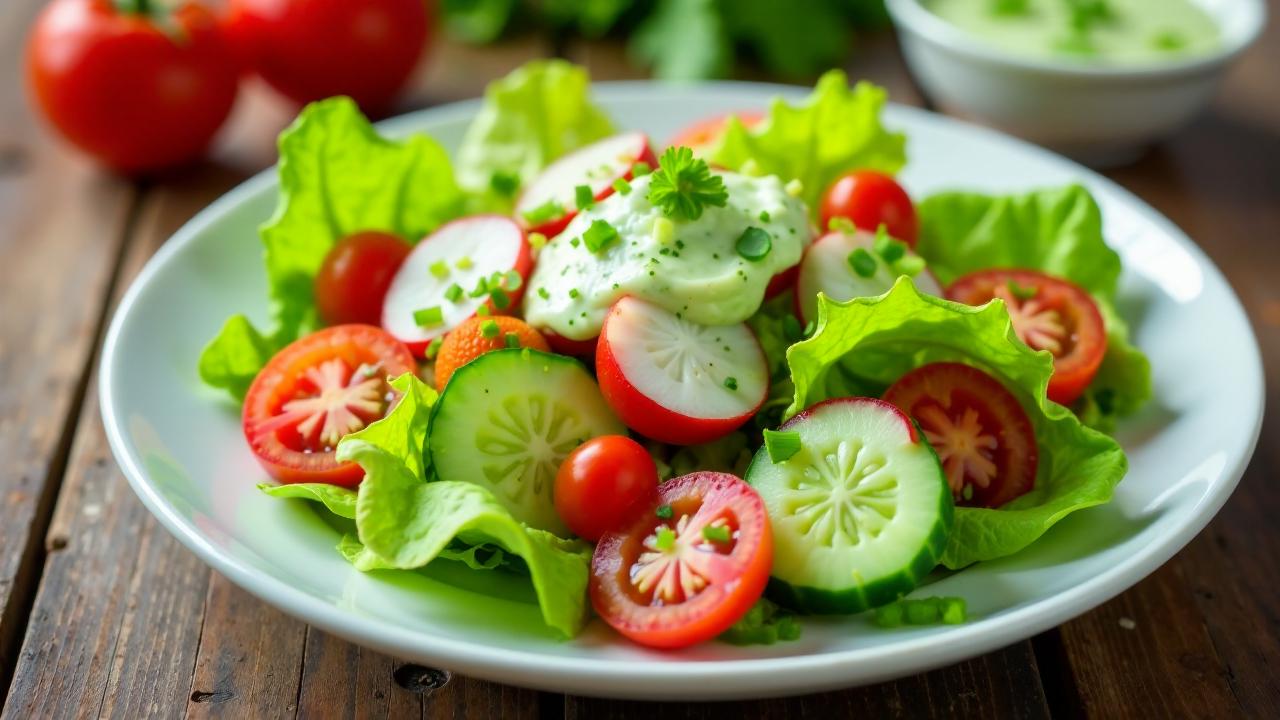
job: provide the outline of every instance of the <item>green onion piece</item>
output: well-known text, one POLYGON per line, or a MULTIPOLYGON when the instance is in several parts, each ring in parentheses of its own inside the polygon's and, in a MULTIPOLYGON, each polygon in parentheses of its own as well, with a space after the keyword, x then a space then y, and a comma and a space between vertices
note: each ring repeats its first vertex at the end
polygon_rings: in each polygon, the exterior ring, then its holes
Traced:
POLYGON ((878 264, 873 256, 869 252, 862 248, 857 248, 848 255, 847 261, 854 272, 860 277, 867 278, 874 276, 878 268, 878 264))
POLYGON ((759 220, 762 222, 767 223, 771 221, 771 216, 769 212, 763 209, 759 214, 759 220))
POLYGON ((493 288, 490 293, 490 300, 496 309, 500 310, 504 310, 511 306, 511 302, 510 295, 505 291, 499 288, 493 288))
POLYGON ((443 341, 443 337, 437 336, 430 341, 425 351, 425 357, 429 360, 434 359, 438 353, 443 341))
POLYGON ((500 328, 495 320, 490 319, 481 323, 481 332, 482 336, 489 339, 493 339, 499 336, 500 332, 500 328))
POLYGON ((905 612, 903 605, 899 602, 896 602, 876 608, 874 612, 874 623, 879 626, 885 628, 895 628, 903 625, 905 612))
POLYGON ((944 624, 961 624, 965 622, 967 618, 966 602, 963 598, 955 597, 940 598, 941 604, 940 609, 941 619, 944 624))
POLYGON ((892 265, 900 260, 905 256, 907 248, 906 244, 889 236, 882 225, 877 232, 874 243, 874 251, 878 255, 887 263, 892 265))
POLYGON ((847 218, 839 216, 831 218, 828 222, 828 231, 833 232, 839 232, 845 234, 855 234, 857 229, 853 222, 847 218))
POLYGON ((798 453, 802 447, 800 435, 797 431, 778 431, 766 429, 763 433, 764 443, 771 461, 775 463, 784 462, 798 453))
POLYGON ((579 185, 575 187, 575 204, 578 210, 585 210, 591 207, 594 203, 594 195, 590 186, 586 185, 579 185))
POLYGON ((487 317, 491 314, 488 305, 482 305, 477 308, 476 315, 483 317, 487 317))
POLYGON ((738 388, 738 380, 734 377, 730 376, 725 378, 723 382, 724 387, 735 392, 738 388))
POLYGON ((664 526, 657 529, 655 546, 658 551, 663 552, 671 550, 674 547, 676 536, 675 532, 667 527, 664 526))
POLYGON ((490 178, 490 188, 496 193, 505 197, 510 197, 514 196, 519 188, 520 182, 520 178, 518 174, 500 171, 496 171, 490 178))
POLYGON ((1188 42, 1186 36, 1174 30, 1167 30, 1158 33, 1152 38, 1151 43, 1153 47, 1159 50, 1171 52, 1181 50, 1187 46, 1188 42))
POLYGON ((435 327, 443 324, 443 314, 442 310, 438 305, 414 311, 413 318, 416 325, 426 328, 435 327))
POLYGON ((473 268, 473 262, 469 256, 464 256, 455 263, 455 267, 460 270, 467 270, 473 268))
POLYGON ((771 234, 760 228, 752 226, 747 228, 737 240, 735 246, 738 255, 751 262, 757 262, 765 258, 770 252, 772 248, 771 234))
POLYGON ((528 234, 528 241, 532 250, 536 251, 541 249, 548 243, 548 238, 544 234, 536 232, 528 234))
POLYGON ((442 260, 438 260, 430 265, 429 270, 434 277, 442 279, 449 275, 449 266, 442 260))
POLYGON ((1029 0, 989 0, 989 11, 992 15, 1003 16, 1014 16, 1026 14, 1029 9, 1029 0))
POLYGON ((506 348, 513 349, 517 349, 521 347, 518 335, 515 333, 509 332, 504 334, 504 343, 506 348))
POLYGON ((893 271, 899 275, 906 275, 910 277, 914 277, 920 274, 925 268, 925 263, 924 259, 916 255, 906 255, 893 264, 893 271))
POLYGON ((553 199, 522 214, 525 220, 534 225, 538 225, 549 221, 559 217, 564 214, 564 207, 553 199))
POLYGON ((568 293, 569 297, 572 299, 576 299, 580 297, 580 291, 576 288, 571 288, 568 293))
POLYGON ((578 246, 582 243, 578 237, 574 237, 569 240, 571 246, 575 248, 580 247, 578 246))
POLYGON ((652 171, 652 167, 646 162, 640 161, 632 164, 631 173, 634 179, 640 177, 650 174, 652 171))
POLYGON ((721 543, 729 543, 733 537, 730 530, 727 526, 707 525, 702 528, 702 535, 704 539, 710 542, 721 543))
POLYGON ((1007 287, 1011 295, 1016 298, 1023 301, 1032 299, 1036 297, 1038 293, 1038 288, 1031 286, 1022 286, 1014 280, 1010 279, 1007 283, 1007 287))
POLYGON ((631 192, 631 186, 629 182, 623 178, 617 178, 612 184, 612 186, 620 195, 625 196, 631 192))
POLYGON ((444 294, 446 299, 455 304, 461 300, 465 293, 462 287, 456 283, 452 283, 446 290, 444 294))
POLYGON ((583 234, 582 238, 588 250, 594 253, 598 252, 616 240, 618 236, 617 230, 606 221, 598 219, 592 222, 590 226, 583 234))
POLYGON ((523 277, 517 270, 509 270, 503 276, 503 287, 508 290, 512 291, 519 290, 523 284, 523 277))
POLYGON ((940 614, 936 605, 928 600, 907 600, 903 601, 906 623, 913 625, 928 625, 938 622, 940 614))
POLYGON ((664 504, 657 507, 655 514, 658 518, 666 520, 667 519, 672 519, 675 514, 671 505, 664 504))
POLYGON ((538 287, 537 293, 539 297, 545 300, 550 300, 550 294, 548 290, 544 287, 538 287))
POLYGON ((479 278, 475 287, 468 293, 469 297, 478 298, 486 295, 489 291, 489 286, 486 278, 479 278))

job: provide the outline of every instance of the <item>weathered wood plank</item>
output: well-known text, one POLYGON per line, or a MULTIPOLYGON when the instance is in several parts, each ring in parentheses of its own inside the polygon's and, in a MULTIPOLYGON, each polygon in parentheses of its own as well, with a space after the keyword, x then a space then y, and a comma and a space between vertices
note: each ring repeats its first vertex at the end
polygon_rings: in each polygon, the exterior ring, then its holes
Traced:
POLYGON ((692 720, 701 718, 740 717, 763 718, 901 718, 997 717, 1002 718, 1048 718, 1049 712, 1039 680, 1036 659, 1028 643, 1024 642, 958 665, 893 682, 842 691, 800 697, 758 701, 715 703, 651 703, 605 700, 571 697, 567 699, 565 720, 643 718, 660 717, 692 720))
POLYGON ((27 108, 22 76, 23 37, 42 1, 12 0, 0 7, 0 92, 0 309, 0 437, 5 469, 0 475, 0 697, 7 687, 43 557, 42 543, 86 381, 86 373, 103 313, 103 301, 111 282, 136 193, 131 185, 100 173, 84 160, 72 155, 42 130, 27 108))
MULTIPOLYGON (((95 381, 85 396, 63 486, 47 536, 48 556, 2 717, 83 716, 139 717, 171 714, 187 702, 203 613, 208 570, 155 523, 130 490, 109 452, 98 411, 95 381)), ((170 178, 166 189, 147 196, 122 266, 114 298, 93 300, 98 307, 111 306, 145 261, 180 224, 240 178, 239 174, 208 165, 170 178)))

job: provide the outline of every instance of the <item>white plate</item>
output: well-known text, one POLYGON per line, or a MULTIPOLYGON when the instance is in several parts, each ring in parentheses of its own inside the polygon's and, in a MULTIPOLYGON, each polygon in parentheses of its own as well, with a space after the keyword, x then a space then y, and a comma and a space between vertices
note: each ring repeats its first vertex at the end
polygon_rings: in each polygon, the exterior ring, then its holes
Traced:
MULTIPOLYGON (((169 531, 212 567, 264 601, 334 634, 394 655, 500 682, 582 694, 657 699, 718 699, 793 694, 868 683, 923 671, 997 649, 1063 622, 1123 591, 1157 568, 1201 530, 1232 492, 1256 443, 1262 414, 1263 384, 1259 351, 1240 304, 1215 266, 1173 224, 1117 185, 1075 164, 999 134, 910 108, 889 107, 885 122, 908 133, 910 165, 901 177, 916 196, 949 187, 1011 192, 1078 181, 1091 188, 1104 210, 1107 238, 1125 259, 1120 306, 1153 363, 1157 401, 1119 433, 1132 466, 1111 504, 1073 514, 1023 553, 937 579, 928 593, 966 597, 974 619, 963 626, 879 630, 861 618, 811 620, 799 642, 741 649, 714 642, 679 653, 651 652, 630 644, 596 621, 574 641, 557 642, 541 625, 526 590, 514 583, 507 599, 483 595, 447 583, 444 569, 418 574, 360 574, 333 551, 338 535, 308 507, 264 497, 253 486, 264 477, 243 441, 236 407, 200 383, 195 370, 199 352, 229 314, 244 310, 256 321, 267 320, 266 286, 256 228, 275 206, 275 174, 267 172, 244 183, 192 219, 151 260, 126 295, 109 329, 101 370, 101 407, 111 447, 136 493, 169 531)), ((799 95, 798 88, 730 83, 681 88, 639 82, 597 85, 596 97, 620 125, 667 138, 681 125, 709 114, 763 106, 774 94, 799 95)), ((468 102, 399 117, 382 125, 391 135, 425 130, 453 148, 478 105, 468 102)))

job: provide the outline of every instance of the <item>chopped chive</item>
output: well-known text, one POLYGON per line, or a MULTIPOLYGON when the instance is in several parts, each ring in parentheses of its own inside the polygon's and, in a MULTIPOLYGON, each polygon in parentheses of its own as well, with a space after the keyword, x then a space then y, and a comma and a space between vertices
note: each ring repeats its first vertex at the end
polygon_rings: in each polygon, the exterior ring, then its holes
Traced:
POLYGON ((541 249, 548 243, 548 238, 544 234, 536 232, 528 234, 528 241, 532 250, 536 251, 541 249))
POLYGON ((671 550, 674 547, 676 536, 675 532, 667 527, 664 526, 657 529, 655 546, 658 551, 663 552, 671 550))
POLYGON ((675 227, 673 222, 669 218, 663 217, 659 217, 653 221, 652 232, 656 242, 661 245, 671 244, 674 238, 675 227))
POLYGON ((657 507, 654 514, 660 519, 673 519, 674 513, 672 506, 668 504, 664 504, 657 507))
POLYGON ((852 234, 856 233, 857 229, 853 222, 845 217, 837 216, 831 218, 828 222, 828 231, 833 232, 839 232, 845 234, 852 234))
POLYGON ((652 167, 646 162, 640 161, 632 164, 631 173, 634 179, 640 177, 650 174, 652 171, 652 167))
POLYGON ((847 262, 855 273, 859 276, 865 278, 869 278, 875 275, 878 268, 878 264, 875 259, 869 252, 862 248, 856 248, 847 256, 847 262))
POLYGON ((585 210, 590 208, 594 203, 594 195, 590 186, 586 185, 579 185, 575 187, 575 205, 578 210, 585 210))
POLYGON ((478 298, 483 296, 489 292, 489 286, 486 278, 479 278, 476 285, 468 294, 471 298, 478 298))
POLYGON ((702 534, 703 538, 710 542, 721 543, 731 542, 732 536, 730 529, 727 526, 707 525, 702 528, 702 534))
POLYGON ((540 287, 536 290, 539 297, 545 300, 550 300, 550 294, 548 290, 544 287, 540 287))
POLYGON ((592 222, 590 226, 583 234, 582 238, 588 250, 594 253, 598 252, 616 240, 618 236, 618 231, 606 221, 598 219, 592 222))
POLYGON ((518 335, 512 332, 509 332, 504 334, 504 343, 506 348, 513 349, 518 349, 521 347, 518 335))
POLYGON ((501 310, 505 310, 510 306, 511 302, 509 294, 501 288, 493 288, 490 293, 490 300, 496 309, 501 310))
POLYGON ((455 267, 460 270, 467 270, 473 268, 473 260, 468 256, 464 256, 455 263, 455 267))
POLYGON ((576 299, 580 297, 580 291, 576 288, 571 288, 568 292, 569 297, 572 299, 576 299))
POLYGON ((612 186, 620 195, 625 196, 631 192, 631 186, 629 182, 623 178, 617 178, 612 184, 612 186))
POLYGON ((784 187, 785 192, 792 197, 798 197, 804 192, 804 184, 797 178, 789 181, 784 187))
POLYGON ((497 171, 490 177, 490 188, 498 194, 506 197, 510 197, 514 196, 520 185, 520 178, 518 174, 501 171, 497 171))
POLYGON ((430 341, 425 351, 425 356, 428 360, 436 358, 443 341, 443 337, 437 336, 430 341))
POLYGON ((771 217, 770 213, 766 210, 762 210, 759 214, 759 220, 762 222, 767 223, 771 221, 771 217))
POLYGON ((413 318, 416 325, 426 328, 435 327, 443 324, 443 314, 442 310, 438 305, 414 311, 413 318))
POLYGON ((482 305, 477 308, 476 313, 479 316, 483 317, 487 317, 491 314, 488 305, 482 305))
POLYGON ((874 251, 878 255, 887 263, 892 265, 900 260, 905 256, 907 248, 906 244, 889 236, 882 225, 877 232, 874 243, 874 251))
POLYGON ((569 242, 572 247, 577 248, 581 244, 581 240, 577 237, 572 237, 569 242))
POLYGON ((804 330, 799 321, 795 316, 788 313, 782 318, 782 328, 784 337, 788 343, 794 343, 800 341, 804 336, 804 330))
POLYGON ((1186 36, 1174 30, 1168 30, 1158 33, 1152 37, 1151 43, 1154 48, 1165 51, 1177 51, 1185 48, 1188 43, 1186 36))
POLYGON ((1038 293, 1038 288, 1031 286, 1022 286, 1012 279, 1007 282, 1007 287, 1011 295, 1016 298, 1023 301, 1032 299, 1036 297, 1038 293))
POLYGON ((517 270, 509 270, 503 276, 503 287, 507 290, 512 291, 519 290, 523 284, 523 277, 517 270))
POLYGON ((896 602, 876 608, 874 614, 874 621, 876 625, 885 628, 892 628, 901 627, 904 622, 904 606, 899 602, 896 602))
POLYGON ((500 328, 495 320, 490 319, 482 322, 480 327, 482 336, 489 339, 497 338, 500 333, 500 328))
POLYGON ((904 601, 905 618, 907 623, 913 625, 926 625, 936 623, 940 615, 938 607, 934 603, 923 600, 916 601, 904 601))
POLYGON ((462 287, 455 282, 447 288, 444 294, 446 299, 455 304, 461 300, 465 293, 462 287))
POLYGON ((554 219, 564 214, 564 207, 552 198, 541 205, 521 214, 529 224, 538 225, 554 219))
POLYGON ((723 382, 724 387, 732 391, 736 391, 738 388, 738 380, 734 377, 730 376, 725 378, 723 382))
POLYGON ((893 264, 893 269, 896 274, 914 277, 924 270, 925 266, 924 259, 916 255, 906 255, 893 264))
POLYGON ((764 443, 770 459, 774 463, 784 462, 798 453, 802 447, 799 433, 795 431, 778 431, 766 429, 763 433, 764 443))
POLYGON ((441 279, 446 278, 450 272, 447 263, 442 260, 438 260, 430 265, 429 270, 434 277, 441 279))
POLYGON ((769 232, 754 226, 749 226, 736 241, 735 246, 738 255, 751 262, 757 262, 765 258, 770 252, 772 248, 772 240, 769 232))

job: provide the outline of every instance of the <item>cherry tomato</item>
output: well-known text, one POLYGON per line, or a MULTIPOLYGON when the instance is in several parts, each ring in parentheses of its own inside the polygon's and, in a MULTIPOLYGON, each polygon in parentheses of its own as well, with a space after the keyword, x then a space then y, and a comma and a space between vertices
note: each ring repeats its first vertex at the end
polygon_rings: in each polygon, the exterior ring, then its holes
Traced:
POLYGON ((763 501, 752 487, 731 474, 698 471, 669 481, 659 487, 657 509, 641 516, 625 531, 608 533, 598 542, 593 556, 589 589, 594 610, 611 626, 637 643, 660 648, 683 648, 716 637, 744 616, 764 591, 772 566, 773 550, 772 531, 763 501))
POLYGON ((385 416, 396 400, 387 380, 417 369, 412 355, 403 344, 376 326, 342 325, 324 329, 291 343, 272 358, 255 379, 246 395, 243 410, 244 434, 260 463, 272 477, 283 483, 318 482, 351 487, 363 479, 363 470, 355 463, 338 463, 333 454, 339 439, 385 416))
POLYGON ((336 243, 325 257, 314 281, 314 294, 320 318, 327 325, 349 324, 354 323, 377 325, 381 322, 383 302, 395 274, 412 249, 409 244, 392 234, 374 231, 368 231, 350 235, 336 243))
POLYGON ((885 392, 884 399, 915 419, 938 454, 957 505, 996 508, 1031 490, 1034 485, 1038 461, 1038 450, 1031 422, 1019 402, 999 381, 982 371, 964 364, 944 362, 925 365, 904 375, 885 392))
POLYGON ((972 305, 981 305, 996 297, 1005 301, 1017 336, 1032 349, 1050 351, 1054 357, 1054 372, 1048 387, 1048 398, 1066 406, 1075 401, 1091 383, 1106 353, 1107 341, 1104 322, 1096 304, 1087 292, 1066 280, 1031 270, 994 269, 975 272, 955 280, 946 292, 949 299, 972 305))
POLYGON ((690 147, 695 153, 710 150, 720 138, 723 133, 729 117, 734 116, 738 117, 745 127, 752 128, 764 120, 765 114, 759 111, 744 111, 740 112, 717 115, 697 121, 685 127, 672 138, 668 145, 673 147, 678 146, 690 147))
POLYGON ((435 363, 435 387, 441 391, 457 369, 485 353, 509 347, 508 336, 513 336, 515 346, 547 352, 551 350, 541 334, 522 320, 508 316, 485 317, 476 315, 464 321, 445 336, 438 350, 435 363), (486 327, 496 327, 496 332, 491 330, 486 334, 486 327))
POLYGON ((847 218, 858 228, 874 233, 882 223, 890 236, 906 243, 914 249, 918 235, 918 222, 914 206, 907 192, 889 175, 869 170, 861 170, 845 174, 832 183, 823 196, 820 207, 821 230, 827 230, 831 219, 837 217, 847 218))
POLYGON ((424 50, 432 27, 427 0, 230 0, 225 29, 245 63, 282 94, 301 104, 337 95, 351 96, 367 112, 386 110, 407 81, 424 50))
POLYGON ((35 22, 27 46, 27 75, 35 103, 50 123, 71 143, 119 172, 138 173, 181 164, 199 158, 229 114, 237 92, 238 77, 230 48, 219 33, 215 18, 201 5, 188 1, 169 13, 148 0, 118 3, 107 0, 55 0, 46 6, 35 22), (136 10, 121 10, 131 4, 136 10))
POLYGON ((593 438, 580 445, 565 458, 557 473, 554 492, 554 502, 557 512, 567 527, 581 538, 594 542, 607 532, 621 529, 633 522, 639 514, 652 509, 657 494, 658 476, 654 461, 642 445, 625 436, 613 435, 593 438))

